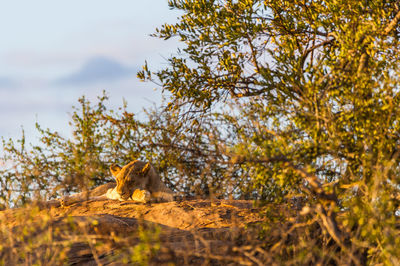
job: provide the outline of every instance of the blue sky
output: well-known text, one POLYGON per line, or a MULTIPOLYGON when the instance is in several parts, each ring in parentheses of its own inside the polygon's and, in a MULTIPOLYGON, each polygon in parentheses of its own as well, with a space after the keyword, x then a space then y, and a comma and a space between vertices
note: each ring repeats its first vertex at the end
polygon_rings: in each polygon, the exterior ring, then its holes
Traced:
POLYGON ((0 136, 15 139, 21 137, 21 126, 23 126, 29 142, 35 143, 37 136, 33 127, 36 121, 44 127, 58 131, 67 137, 70 133, 68 123, 72 111, 71 106, 77 104, 77 99, 83 95, 94 101, 105 89, 110 97, 109 106, 115 108, 122 105, 123 98, 127 99, 129 111, 140 113, 143 108, 160 102, 161 91, 155 84, 139 82, 136 77, 136 73, 147 59, 152 69, 159 69, 165 66, 167 58, 176 51, 177 40, 164 41, 148 36, 164 23, 175 23, 180 13, 169 10, 166 0, 149 0, 145 1, 123 0, 112 1, 108 0, 73 0, 65 1, 43 0, 20 0, 10 1, 0 0, 0 136))

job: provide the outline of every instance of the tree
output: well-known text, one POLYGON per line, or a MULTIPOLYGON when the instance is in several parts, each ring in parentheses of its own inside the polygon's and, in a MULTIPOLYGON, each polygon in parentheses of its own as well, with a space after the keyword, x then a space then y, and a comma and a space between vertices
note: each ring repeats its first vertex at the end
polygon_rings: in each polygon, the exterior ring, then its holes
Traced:
POLYGON ((177 24, 164 24, 154 35, 160 38, 178 37, 185 46, 168 60, 168 68, 152 73, 147 66, 138 74, 139 78, 160 82, 164 90, 171 92, 169 108, 184 114, 210 114, 214 107, 227 111, 226 102, 235 103, 233 115, 225 113, 227 123, 237 130, 236 142, 226 144, 223 149, 231 164, 238 164, 250 170, 250 175, 260 195, 269 200, 290 199, 299 194, 308 201, 304 212, 312 214, 339 248, 353 263, 360 264, 368 258, 370 262, 398 263, 400 241, 397 236, 400 175, 399 171, 400 107, 399 68, 400 10, 397 1, 363 1, 321 0, 267 1, 247 0, 240 1, 170 0, 169 7, 184 11, 177 24))

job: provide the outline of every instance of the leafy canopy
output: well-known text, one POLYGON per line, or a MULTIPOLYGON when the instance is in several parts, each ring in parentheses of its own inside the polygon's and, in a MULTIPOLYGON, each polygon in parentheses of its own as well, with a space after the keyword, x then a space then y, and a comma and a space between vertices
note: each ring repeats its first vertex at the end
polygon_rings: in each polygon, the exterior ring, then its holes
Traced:
MULTIPOLYGON (((186 46, 177 55, 170 58, 168 67, 155 73, 150 72, 147 66, 139 74, 140 78, 160 81, 164 89, 172 93, 170 109, 178 109, 185 105, 189 111, 208 111, 214 105, 222 104, 231 99, 236 99, 242 114, 248 118, 257 119, 253 135, 246 135, 244 139, 248 160, 270 160, 290 162, 293 168, 303 168, 325 182, 337 181, 349 187, 362 179, 367 184, 374 182, 372 177, 386 169, 384 179, 393 183, 398 183, 396 165, 398 154, 396 147, 399 134, 399 73, 398 64, 399 32, 398 23, 400 16, 397 3, 387 1, 205 1, 169 1, 170 7, 185 11, 178 23, 172 25, 166 24, 156 31, 155 36, 166 39, 177 36, 186 46)), ((237 144, 237 149, 244 145, 237 144)))
POLYGON ((177 36, 184 44, 184 48, 168 60, 169 66, 157 72, 151 72, 146 64, 139 77, 160 82, 164 89, 172 93, 170 109, 208 114, 215 106, 227 110, 225 103, 236 103, 230 120, 237 128, 237 142, 224 148, 232 163, 240 164, 251 170, 251 177, 262 196, 267 199, 292 198, 302 194, 311 205, 311 211, 317 214, 326 230, 337 244, 350 255, 350 259, 356 264, 361 262, 346 241, 368 244, 370 257, 382 256, 388 259, 398 251, 399 241, 386 237, 395 233, 395 219, 399 204, 399 189, 400 179, 399 166, 400 108, 399 67, 400 10, 397 1, 292 0, 238 1, 170 0, 169 7, 183 11, 178 23, 164 25, 156 31, 155 36, 166 39, 177 36), (355 234, 344 233, 343 226, 358 228, 355 234), (343 224, 338 223, 334 214, 344 212, 343 224), (386 243, 383 248, 376 243, 386 243))

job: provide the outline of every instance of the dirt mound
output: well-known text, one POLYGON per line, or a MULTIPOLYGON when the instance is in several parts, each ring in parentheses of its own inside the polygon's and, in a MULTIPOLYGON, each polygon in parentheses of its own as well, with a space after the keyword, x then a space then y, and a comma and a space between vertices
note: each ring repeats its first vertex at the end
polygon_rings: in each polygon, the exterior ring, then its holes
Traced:
POLYGON ((219 265, 245 265, 262 264, 263 258, 259 253, 248 246, 249 241, 257 241, 257 236, 252 231, 251 226, 262 220, 251 201, 233 200, 191 200, 176 202, 145 204, 107 200, 79 202, 65 207, 54 207, 43 209, 14 209, 0 212, 0 219, 7 222, 1 224, 6 243, 0 252, 3 259, 7 262, 21 263, 37 261, 47 263, 52 260, 65 262, 72 265, 121 265, 135 263, 160 265, 172 263, 179 265, 194 265, 208 263, 219 265), (21 258, 21 248, 25 249, 21 258))

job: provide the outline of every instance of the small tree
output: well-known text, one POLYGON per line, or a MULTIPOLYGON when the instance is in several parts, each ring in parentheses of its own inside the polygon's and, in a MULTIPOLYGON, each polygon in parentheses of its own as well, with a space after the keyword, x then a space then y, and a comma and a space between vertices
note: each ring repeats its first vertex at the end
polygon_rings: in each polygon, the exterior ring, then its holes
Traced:
POLYGON ((234 100, 237 105, 230 121, 237 119, 235 125, 243 125, 238 132, 237 144, 225 146, 225 155, 230 157, 232 162, 250 168, 252 180, 261 194, 272 200, 299 195, 307 199, 310 212, 316 214, 322 227, 352 262, 359 265, 368 257, 371 262, 397 263, 400 244, 396 227, 400 178, 399 171, 400 104, 399 71, 400 10, 397 1, 345 1, 337 0, 315 1, 268 1, 247 0, 237 1, 170 0, 169 7, 184 11, 177 24, 166 24, 156 31, 155 36, 166 39, 177 36, 185 46, 170 58, 168 68, 151 73, 146 64, 139 76, 143 79, 158 80, 171 95, 170 109, 207 114, 215 106, 223 109, 225 101, 234 100), (339 212, 343 212, 339 221, 335 216, 339 212))

